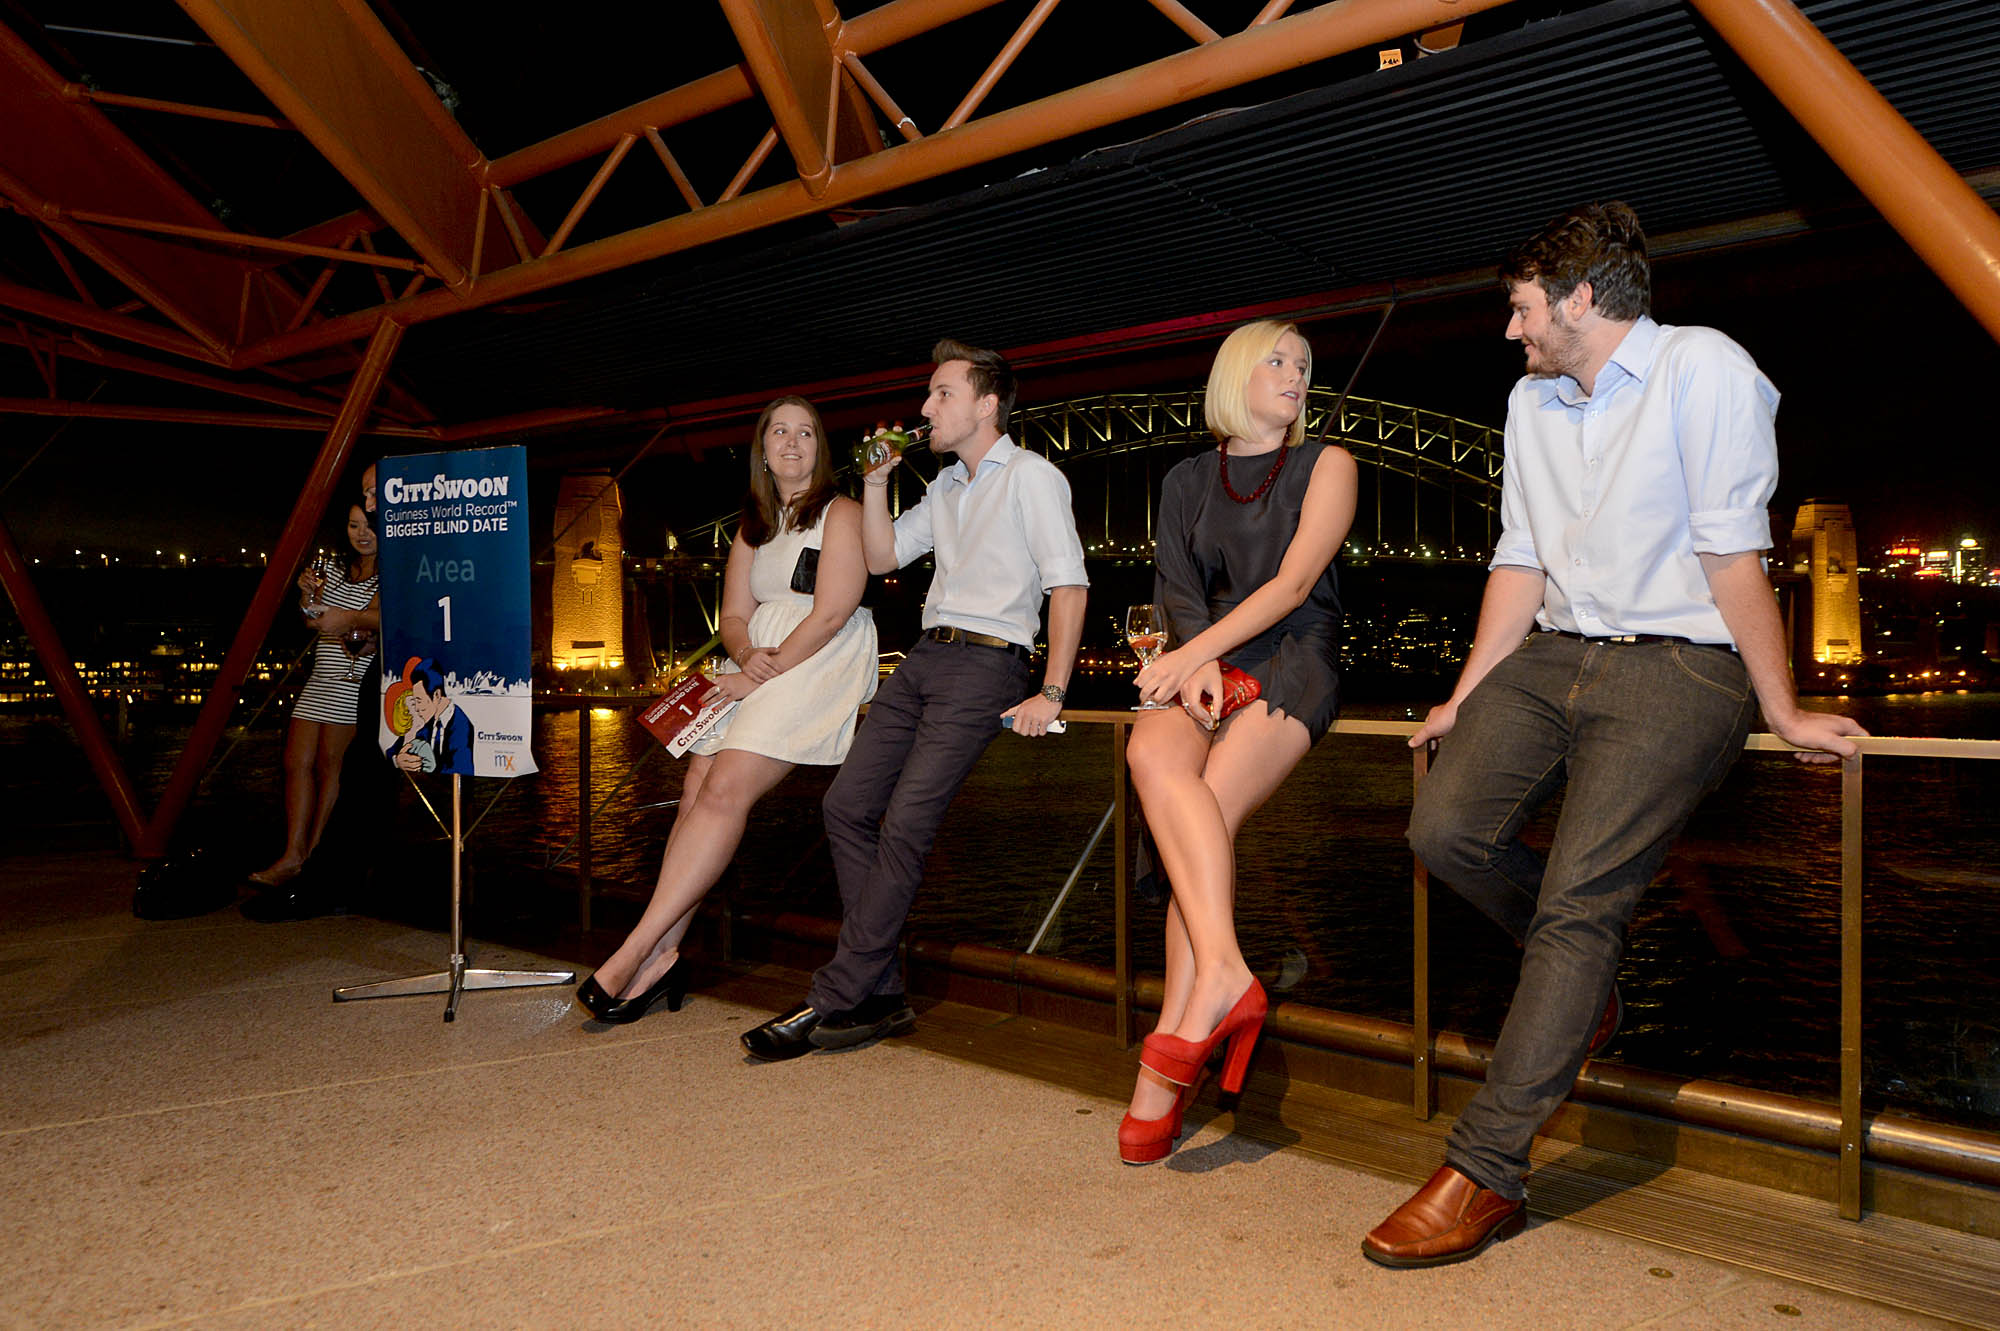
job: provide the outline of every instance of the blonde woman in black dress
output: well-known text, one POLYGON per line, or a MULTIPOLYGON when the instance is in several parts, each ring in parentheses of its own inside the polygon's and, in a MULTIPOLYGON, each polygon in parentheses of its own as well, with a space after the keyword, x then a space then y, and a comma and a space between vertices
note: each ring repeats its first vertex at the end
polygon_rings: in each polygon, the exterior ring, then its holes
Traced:
POLYGON ((1225 339, 1209 376, 1204 413, 1218 447, 1181 462, 1165 479, 1158 523, 1155 601, 1168 622, 1170 649, 1141 670, 1137 683, 1144 702, 1180 704, 1139 715, 1128 749, 1128 764, 1172 891, 1166 925, 1165 989, 1160 1020, 1145 1042, 1137 1086, 1119 1134, 1121 1159, 1139 1165, 1171 1154, 1186 1109, 1213 1054, 1226 1050, 1221 1086, 1239 1090, 1268 1003, 1241 954, 1234 929, 1234 840, 1243 823, 1273 792, 1332 722, 1337 706, 1340 606, 1333 562, 1355 514, 1357 473, 1352 457, 1338 446, 1305 443, 1304 405, 1311 378, 1311 349, 1294 326, 1265 321, 1242 326, 1225 339), (1223 662, 1257 680, 1259 698, 1222 719, 1223 662))

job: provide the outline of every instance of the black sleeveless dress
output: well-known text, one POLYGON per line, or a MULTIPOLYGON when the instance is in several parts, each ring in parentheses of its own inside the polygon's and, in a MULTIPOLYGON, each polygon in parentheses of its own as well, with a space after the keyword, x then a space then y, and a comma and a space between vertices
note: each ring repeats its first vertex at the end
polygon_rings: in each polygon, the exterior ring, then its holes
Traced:
MULTIPOLYGON (((1166 476, 1156 530, 1155 600, 1167 616, 1172 647, 1184 644, 1224 616, 1259 587, 1275 577, 1298 526, 1305 493, 1324 445, 1308 441, 1293 449, 1269 491, 1247 504, 1239 503, 1222 489, 1216 450, 1208 449, 1176 465, 1166 476)), ((1338 707, 1338 652, 1342 613, 1335 567, 1330 562, 1301 606, 1257 637, 1224 654, 1224 660, 1256 678, 1269 707, 1300 720, 1316 744, 1334 720, 1338 707)), ((1227 457, 1230 485, 1238 495, 1250 495, 1264 482, 1274 459, 1269 454, 1227 457)))

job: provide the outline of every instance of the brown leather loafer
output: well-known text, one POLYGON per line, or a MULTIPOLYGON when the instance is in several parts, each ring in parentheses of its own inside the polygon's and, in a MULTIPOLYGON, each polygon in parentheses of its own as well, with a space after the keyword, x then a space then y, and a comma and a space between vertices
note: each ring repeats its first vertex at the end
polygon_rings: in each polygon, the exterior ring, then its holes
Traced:
POLYGON ((1592 1036, 1587 1049, 1587 1057, 1595 1057, 1611 1042, 1620 1028, 1624 1014, 1624 1007, 1618 985, 1614 980, 1599 1024, 1592 1036))
POLYGON ((1492 1244, 1521 1232, 1526 1222, 1524 1202, 1510 1200, 1473 1182, 1449 1166, 1441 1167, 1425 1185, 1362 1240, 1363 1256, 1381 1265, 1397 1268, 1429 1267, 1471 1259, 1492 1244))

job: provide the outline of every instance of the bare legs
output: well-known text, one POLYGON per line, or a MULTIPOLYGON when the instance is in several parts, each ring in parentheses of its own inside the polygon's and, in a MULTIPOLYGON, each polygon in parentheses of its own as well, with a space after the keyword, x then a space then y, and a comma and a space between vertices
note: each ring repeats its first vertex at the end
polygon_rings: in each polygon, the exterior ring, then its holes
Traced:
MULTIPOLYGON (((1156 1030, 1196 1042, 1208 1038, 1252 979, 1238 946, 1233 922, 1234 840, 1245 819, 1268 799, 1311 745, 1304 725, 1258 701, 1227 720, 1213 738, 1180 708, 1144 714, 1135 724, 1127 760, 1173 893, 1166 924, 1166 969, 1162 1012, 1156 1030)), ((1158 1119, 1172 1110, 1177 1088, 1142 1067, 1129 1112, 1137 1119, 1158 1119)))
POLYGON ((342 758, 355 733, 355 725, 317 722, 294 717, 288 726, 284 756, 285 785, 286 845, 279 859, 250 877, 254 880, 274 887, 296 877, 319 842, 337 798, 342 758))
POLYGON ((690 761, 674 826, 670 832, 654 894, 631 934, 596 971, 599 987, 616 998, 644 994, 678 959, 678 946, 697 906, 733 858, 744 833, 751 808, 793 769, 794 764, 747 751, 726 749, 711 757, 697 756, 690 761))

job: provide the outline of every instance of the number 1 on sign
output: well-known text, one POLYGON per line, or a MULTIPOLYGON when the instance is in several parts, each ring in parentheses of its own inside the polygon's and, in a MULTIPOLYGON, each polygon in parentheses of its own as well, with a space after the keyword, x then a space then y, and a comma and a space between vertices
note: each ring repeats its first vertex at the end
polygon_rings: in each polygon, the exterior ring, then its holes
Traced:
POLYGON ((438 599, 436 605, 443 611, 443 633, 442 640, 449 643, 452 639, 451 624, 451 597, 447 595, 438 599))

